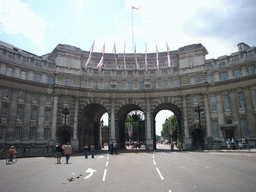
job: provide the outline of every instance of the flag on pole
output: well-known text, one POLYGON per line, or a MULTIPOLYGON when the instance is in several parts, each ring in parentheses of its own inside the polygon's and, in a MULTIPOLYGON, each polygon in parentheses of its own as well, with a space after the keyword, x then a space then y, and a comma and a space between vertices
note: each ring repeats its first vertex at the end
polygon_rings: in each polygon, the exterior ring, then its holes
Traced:
POLYGON ((145 51, 146 49, 145 53, 146 51, 145 56, 145 69, 147 72, 147 43, 145 43, 145 51))
POLYGON ((114 42, 114 48, 113 49, 115 60, 116 68, 118 68, 117 61, 116 48, 116 44, 114 42))
POLYGON ((126 42, 124 45, 124 68, 126 71, 126 67, 125 56, 125 52, 126 42))
POLYGON ((135 58, 137 69, 139 69, 138 61, 137 60, 136 47, 136 42, 135 44, 135 58))
POLYGON ((105 49, 105 42, 104 44, 101 51, 102 51, 103 55, 102 53, 102 57, 100 61, 97 66, 97 70, 98 69, 102 66, 104 57, 105 49))
POLYGON ((159 71, 159 64, 158 51, 157 44, 156 47, 156 56, 157 68, 159 71))
POLYGON ((89 56, 85 65, 86 66, 87 66, 92 56, 93 51, 94 47, 95 39, 91 47, 89 56))
POLYGON ((142 7, 137 8, 133 6, 132 5, 132 9, 133 9, 137 10, 141 8, 142 7))
POLYGON ((170 57, 169 51, 170 52, 167 42, 166 41, 167 49, 167 55, 168 63, 168 67, 171 68, 170 57))

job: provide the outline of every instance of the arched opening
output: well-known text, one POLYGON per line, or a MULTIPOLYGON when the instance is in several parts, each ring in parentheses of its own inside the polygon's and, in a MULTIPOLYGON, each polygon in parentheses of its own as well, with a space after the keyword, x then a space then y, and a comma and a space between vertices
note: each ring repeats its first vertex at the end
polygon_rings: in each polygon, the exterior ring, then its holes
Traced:
POLYGON ((196 149, 203 149, 204 141, 204 134, 203 130, 199 129, 194 129, 192 132, 192 146, 196 149))
POLYGON ((63 130, 62 132, 61 130, 60 137, 60 143, 65 144, 66 144, 66 143, 71 141, 71 135, 69 131, 65 130, 63 130))
MULTIPOLYGON (((181 125, 181 112, 179 108, 175 105, 171 103, 163 103, 156 108, 153 113, 153 137, 154 135, 153 141, 153 145, 154 149, 157 149, 157 145, 159 137, 156 136, 160 133, 160 136, 162 136, 160 130, 163 128, 163 124, 165 124, 164 126, 167 126, 169 133, 167 131, 165 135, 164 134, 162 139, 166 142, 168 141, 169 145, 163 147, 163 144, 161 148, 168 149, 169 151, 172 138, 176 139, 175 143, 177 147, 182 148, 183 140, 183 131, 181 125), (169 118, 173 116, 177 117, 176 118, 176 122, 175 124, 171 124, 171 120, 169 118), (176 134, 177 135, 172 135, 172 134, 176 134), (175 132, 172 131, 175 130, 175 132), (165 112, 168 111, 167 113, 165 112)), ((160 144, 159 147, 161 146, 160 144)))

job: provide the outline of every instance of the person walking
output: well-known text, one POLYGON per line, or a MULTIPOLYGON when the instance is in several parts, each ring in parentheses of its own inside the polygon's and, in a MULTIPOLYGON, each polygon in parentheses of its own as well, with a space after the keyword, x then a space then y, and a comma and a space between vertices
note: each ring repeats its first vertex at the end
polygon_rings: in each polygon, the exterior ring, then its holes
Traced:
POLYGON ((117 155, 117 150, 118 146, 117 142, 115 142, 113 148, 116 155, 117 155))
POLYGON ((89 151, 89 147, 87 143, 86 144, 84 147, 85 158, 87 159, 88 157, 89 151))
POLYGON ((112 156, 113 154, 113 149, 114 145, 113 147, 113 142, 109 145, 109 149, 112 156))
POLYGON ((94 158, 95 147, 93 143, 92 143, 90 147, 92 158, 94 158))
POLYGON ((61 164, 61 159, 63 151, 62 146, 63 145, 60 144, 56 145, 55 153, 57 158, 57 164, 61 164))
POLYGON ((64 145, 64 153, 66 156, 66 164, 68 164, 68 162, 72 153, 72 148, 69 142, 67 142, 67 145, 64 145))

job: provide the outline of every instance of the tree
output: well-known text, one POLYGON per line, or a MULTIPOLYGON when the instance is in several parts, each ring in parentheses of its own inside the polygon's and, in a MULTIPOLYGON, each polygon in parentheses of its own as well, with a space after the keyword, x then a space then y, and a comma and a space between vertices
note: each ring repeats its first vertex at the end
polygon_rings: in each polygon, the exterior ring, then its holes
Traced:
POLYGON ((176 116, 174 115, 166 119, 164 124, 163 125, 161 133, 161 136, 165 138, 166 135, 168 137, 165 139, 170 140, 177 141, 177 135, 178 121, 176 116), (170 132, 172 129, 172 135, 171 137, 170 132))

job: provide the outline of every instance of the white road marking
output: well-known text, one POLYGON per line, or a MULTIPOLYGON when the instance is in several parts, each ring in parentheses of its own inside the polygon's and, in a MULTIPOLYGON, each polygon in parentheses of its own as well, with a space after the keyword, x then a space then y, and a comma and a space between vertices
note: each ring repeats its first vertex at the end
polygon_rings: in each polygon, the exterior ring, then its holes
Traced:
POLYGON ((108 165, 108 160, 106 163, 106 168, 108 165))
POLYGON ((96 170, 89 168, 85 171, 85 173, 89 173, 89 175, 83 178, 86 179, 90 178, 93 174, 94 172, 98 172, 96 170))
POLYGON ((105 181, 106 177, 107 169, 105 169, 104 172, 102 181, 105 181))
POLYGON ((164 180, 164 178, 160 172, 158 168, 156 168, 157 171, 161 179, 164 180))
POLYGON ((153 162, 155 166, 156 164, 156 162, 154 158, 153 162))

